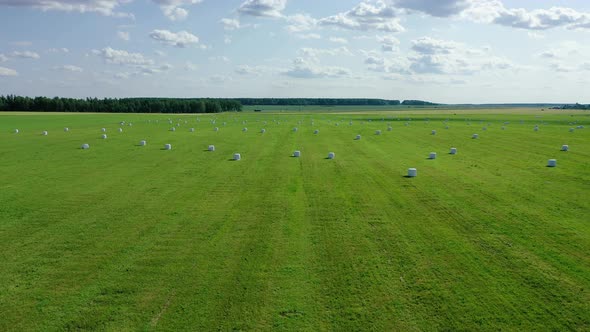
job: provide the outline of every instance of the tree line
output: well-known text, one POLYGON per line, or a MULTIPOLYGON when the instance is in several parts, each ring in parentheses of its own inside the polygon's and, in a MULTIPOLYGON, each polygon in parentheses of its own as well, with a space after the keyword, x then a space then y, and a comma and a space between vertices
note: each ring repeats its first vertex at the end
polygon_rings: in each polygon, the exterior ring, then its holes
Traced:
POLYGON ((0 96, 0 111, 28 111, 51 112, 87 112, 136 113, 210 113, 229 112, 233 111, 237 112, 242 111, 242 105, 238 100, 228 99, 191 99, 169 98, 106 98, 102 99, 94 98, 79 99, 54 97, 55 98, 39 97, 34 98, 10 95, 6 96, 0 96))
POLYGON ((348 106, 365 106, 369 105, 374 106, 400 105, 402 103, 398 100, 372 99, 360 98, 237 98, 235 99, 243 104, 241 105, 264 105, 269 106, 273 105, 282 106, 348 106))

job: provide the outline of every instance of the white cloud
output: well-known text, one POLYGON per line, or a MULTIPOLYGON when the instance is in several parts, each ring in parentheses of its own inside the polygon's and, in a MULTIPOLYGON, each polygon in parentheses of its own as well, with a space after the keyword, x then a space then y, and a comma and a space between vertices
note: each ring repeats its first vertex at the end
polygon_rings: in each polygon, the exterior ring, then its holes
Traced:
POLYGON ((154 61, 145 57, 142 53, 131 53, 127 51, 123 50, 118 50, 108 47, 101 50, 93 50, 92 53, 102 57, 105 62, 109 64, 125 65, 136 66, 150 66, 154 64, 154 61))
POLYGON ((131 75, 131 73, 125 72, 118 72, 113 75, 116 79, 128 79, 131 75))
POLYGON ((126 4, 130 0, 0 0, 0 6, 28 7, 45 11, 56 11, 77 12, 82 13, 93 12, 108 16, 133 18, 133 14, 120 12, 116 11, 117 7, 126 4))
POLYGON ((227 31, 235 30, 240 28, 240 22, 238 19, 222 18, 220 21, 220 23, 222 23, 224 30, 229 30, 227 31))
POLYGON ((259 75, 261 71, 261 69, 257 67, 253 67, 248 65, 239 65, 241 66, 237 66, 234 71, 238 74, 243 75, 259 75))
POLYGON ((545 38, 546 37, 542 34, 537 32, 532 31, 528 31, 530 32, 527 32, 527 36, 532 39, 540 40, 545 38))
POLYGON ((336 37, 331 37, 330 36, 329 41, 336 43, 343 44, 348 44, 348 40, 344 38, 336 37))
POLYGON ((238 12, 242 14, 247 15, 263 17, 273 17, 277 18, 282 17, 282 12, 286 6, 287 0, 247 0, 242 3, 238 9, 238 12))
POLYGON ((8 61, 8 57, 3 54, 0 53, 0 62, 4 62, 8 61))
POLYGON ((232 43, 232 40, 230 36, 224 36, 224 44, 227 44, 228 45, 232 43))
POLYGON ((383 46, 381 48, 383 52, 392 52, 396 50, 399 44, 400 43, 398 39, 392 36, 376 36, 377 41, 383 46))
POLYGON ((173 21, 179 21, 183 20, 187 18, 189 13, 185 8, 181 8, 188 5, 193 5, 202 2, 202 0, 151 0, 159 5, 164 15, 169 19, 173 21))
POLYGON ((83 72, 83 69, 80 67, 72 65, 61 65, 63 66, 59 66, 53 67, 54 70, 72 72, 83 72))
POLYGON ((281 74, 295 78, 304 78, 308 79, 315 78, 334 78, 345 77, 350 76, 351 72, 347 69, 342 67, 328 66, 322 66, 317 63, 308 60, 303 58, 296 58, 293 62, 293 67, 281 74))
POLYGON ((32 46, 33 43, 29 41, 16 41, 11 43, 12 45, 22 47, 27 47, 32 46))
POLYGON ((196 44, 200 41, 198 37, 186 31, 181 31, 177 33, 172 32, 167 30, 154 30, 148 35, 153 39, 168 45, 174 46, 178 47, 183 48, 192 44, 196 44))
POLYGON ((18 75, 17 71, 9 68, 1 67, 0 68, 0 77, 5 76, 18 76, 18 75))
POLYGON ((118 31, 117 34, 118 38, 122 39, 120 40, 128 41, 130 40, 130 36, 129 32, 123 31, 118 31))
POLYGON ((35 52, 27 51, 15 51, 11 53, 10 52, 10 56, 16 58, 39 59, 40 58, 39 54, 35 52))
POLYGON ((411 11, 418 11, 437 17, 447 17, 459 14, 460 13, 471 6, 472 1, 468 0, 397 0, 394 2, 396 7, 405 9, 411 11))
POLYGON ((47 50, 47 53, 68 53, 70 52, 68 48, 51 48, 47 50))
POLYGON ((314 28, 317 24, 317 20, 313 18, 308 14, 296 14, 291 16, 286 16, 285 18, 288 23, 286 29, 290 32, 301 32, 308 31, 314 28))
POLYGON ((321 39, 321 35, 320 35, 316 33, 311 33, 307 34, 297 34, 296 37, 302 39, 321 39))
POLYGON ((351 51, 344 46, 340 46, 342 47, 328 49, 312 48, 308 48, 306 47, 302 48, 298 51, 299 55, 317 60, 321 56, 338 56, 342 55, 351 56, 353 55, 351 51))
POLYGON ((398 16, 399 10, 390 4, 383 1, 377 1, 373 3, 367 2, 362 2, 355 7, 348 11, 323 18, 318 21, 319 25, 336 27, 346 29, 367 31, 370 30, 376 30, 390 32, 401 32, 405 30, 400 24, 398 16))
POLYGON ((230 59, 226 56, 211 56, 210 58, 209 56, 209 61, 215 62, 220 61, 218 62, 229 63, 230 61, 230 59))

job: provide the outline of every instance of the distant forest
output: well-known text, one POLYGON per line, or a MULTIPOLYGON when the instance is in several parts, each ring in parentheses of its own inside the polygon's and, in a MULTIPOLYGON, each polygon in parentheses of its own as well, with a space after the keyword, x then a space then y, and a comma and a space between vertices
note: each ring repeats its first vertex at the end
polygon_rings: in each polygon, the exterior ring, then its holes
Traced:
POLYGON ((103 99, 91 98, 84 99, 35 97, 36 98, 7 95, 9 96, 0 96, 0 111, 28 111, 51 112, 100 112, 123 113, 213 113, 237 111, 238 112, 242 110, 242 106, 240 102, 236 100, 226 99, 186 99, 164 98, 133 98, 111 99, 107 98, 103 99))
POLYGON ((560 109, 575 109, 586 110, 590 110, 590 104, 585 104, 587 105, 576 103, 575 104, 571 104, 565 105, 559 107, 555 107, 555 108, 560 109))
POLYGON ((242 111, 242 105, 251 105, 270 106, 274 105, 285 106, 397 106, 401 105, 410 106, 420 106, 439 105, 433 103, 417 100, 406 100, 402 102, 398 100, 346 98, 246 98, 224 99, 202 98, 107 98, 103 99, 93 98, 79 99, 69 98, 27 97, 9 95, 0 97, 0 111, 27 111, 50 112, 85 112, 136 113, 204 113, 237 112, 242 111))

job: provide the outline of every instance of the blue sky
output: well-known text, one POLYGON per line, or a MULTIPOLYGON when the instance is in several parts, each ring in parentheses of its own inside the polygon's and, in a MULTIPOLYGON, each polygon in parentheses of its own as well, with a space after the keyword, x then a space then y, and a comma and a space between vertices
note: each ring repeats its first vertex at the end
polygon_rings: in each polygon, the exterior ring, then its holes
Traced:
POLYGON ((337 1, 287 0, 0 0, 0 93, 34 96, 100 97, 355 97, 397 99, 420 99, 446 103, 565 102, 590 102, 587 86, 590 82, 590 1, 428 0, 341 0, 337 1))

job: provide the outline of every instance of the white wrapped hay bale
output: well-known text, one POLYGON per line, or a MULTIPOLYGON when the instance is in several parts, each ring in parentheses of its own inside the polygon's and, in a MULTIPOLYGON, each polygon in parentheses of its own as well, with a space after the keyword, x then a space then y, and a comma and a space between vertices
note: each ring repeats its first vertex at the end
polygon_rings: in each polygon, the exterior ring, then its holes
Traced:
POLYGON ((106 134, 102 134, 104 135, 101 135, 102 140, 103 139, 107 139, 107 135, 106 134))
POLYGON ((81 147, 81 149, 89 149, 90 148, 89 144, 82 144, 81 147))
POLYGON ((550 167, 556 167, 557 161, 556 163, 556 159, 549 159, 548 162, 547 166, 550 167))
POLYGON ((436 159, 437 153, 435 152, 431 152, 429 155, 429 159, 436 159))
POLYGON ((128 126, 133 126, 133 123, 129 123, 128 126))
POLYGON ((241 160, 241 154, 239 153, 234 153, 233 158, 236 162, 237 161, 241 160))
POLYGON ((317 134, 315 135, 319 134, 319 130, 315 129, 317 130, 314 130, 314 134, 317 134))
POLYGON ((417 169, 415 168, 408 168, 408 175, 406 176, 411 177, 416 177, 417 175, 417 169))
POLYGON ((478 134, 473 134, 472 137, 472 139, 478 139, 479 135, 478 137, 478 134))
POLYGON ((103 132, 106 132, 106 128, 101 128, 102 133, 103 132))
POLYGON ((561 150, 562 151, 569 151, 569 146, 567 145, 562 145, 561 150))
POLYGON ((176 127, 172 127, 171 126, 170 131, 175 132, 176 131, 176 127))
POLYGON ((260 132, 264 134, 266 131, 265 129, 261 129, 261 131, 260 132))
POLYGON ((388 127, 387 130, 388 131, 392 131, 392 127, 388 127))
POLYGON ((19 132, 19 129, 15 129, 14 132, 16 134, 20 133, 19 132))
POLYGON ((298 129, 296 126, 294 129, 293 127, 293 132, 297 132, 298 130, 298 129))
POLYGON ((218 132, 219 130, 218 126, 217 128, 216 126, 214 129, 215 132, 218 132))
POLYGON ((359 135, 361 134, 357 135, 355 139, 357 140, 361 140, 361 135, 359 135))
POLYGON ((449 129, 449 126, 445 126, 445 129, 449 129))
POLYGON ((487 130, 487 127, 483 127, 482 130, 485 131, 487 130))
POLYGON ((503 127, 502 125, 501 130, 505 130, 506 129, 504 125, 503 127))
POLYGON ((450 149, 450 154, 453 155, 457 154, 457 148, 454 148, 454 147, 450 149))
POLYGON ((125 121, 121 121, 120 124, 122 126, 126 125, 125 124, 125 121))
POLYGON ((301 153, 299 150, 295 150, 297 151, 294 151, 293 156, 296 157, 300 157, 301 153))
POLYGON ((569 131, 570 132, 574 132, 575 129, 574 128, 570 128, 569 131))
POLYGON ((376 130, 375 133, 375 135, 381 135, 381 130, 376 130))
POLYGON ((242 130, 243 132, 247 132, 249 130, 247 128, 243 128, 242 130))
POLYGON ((64 130, 64 132, 69 132, 69 128, 67 127, 65 127, 64 130))
POLYGON ((171 144, 165 144, 164 147, 165 150, 171 150, 172 148, 171 144))
POLYGON ((213 145, 209 145, 208 147, 208 151, 215 151, 215 146, 213 145))
POLYGON ((190 132, 194 132, 195 130, 195 128, 190 128, 189 130, 190 132))
POLYGON ((329 152, 328 157, 328 159, 334 159, 335 157, 335 153, 333 152, 329 152))
POLYGON ((48 134, 48 132, 47 131, 43 131, 42 134, 43 136, 47 136, 48 134))
POLYGON ((123 131, 122 127, 121 129, 120 127, 118 130, 119 133, 122 133, 123 131))
POLYGON ((146 146, 147 144, 146 140, 141 140, 139 143, 140 146, 146 146))
POLYGON ((533 130, 536 131, 540 130, 539 129, 538 125, 537 127, 536 125, 533 130))
POLYGON ((431 133, 431 135, 436 135, 437 131, 436 133, 436 130, 432 130, 431 133))

